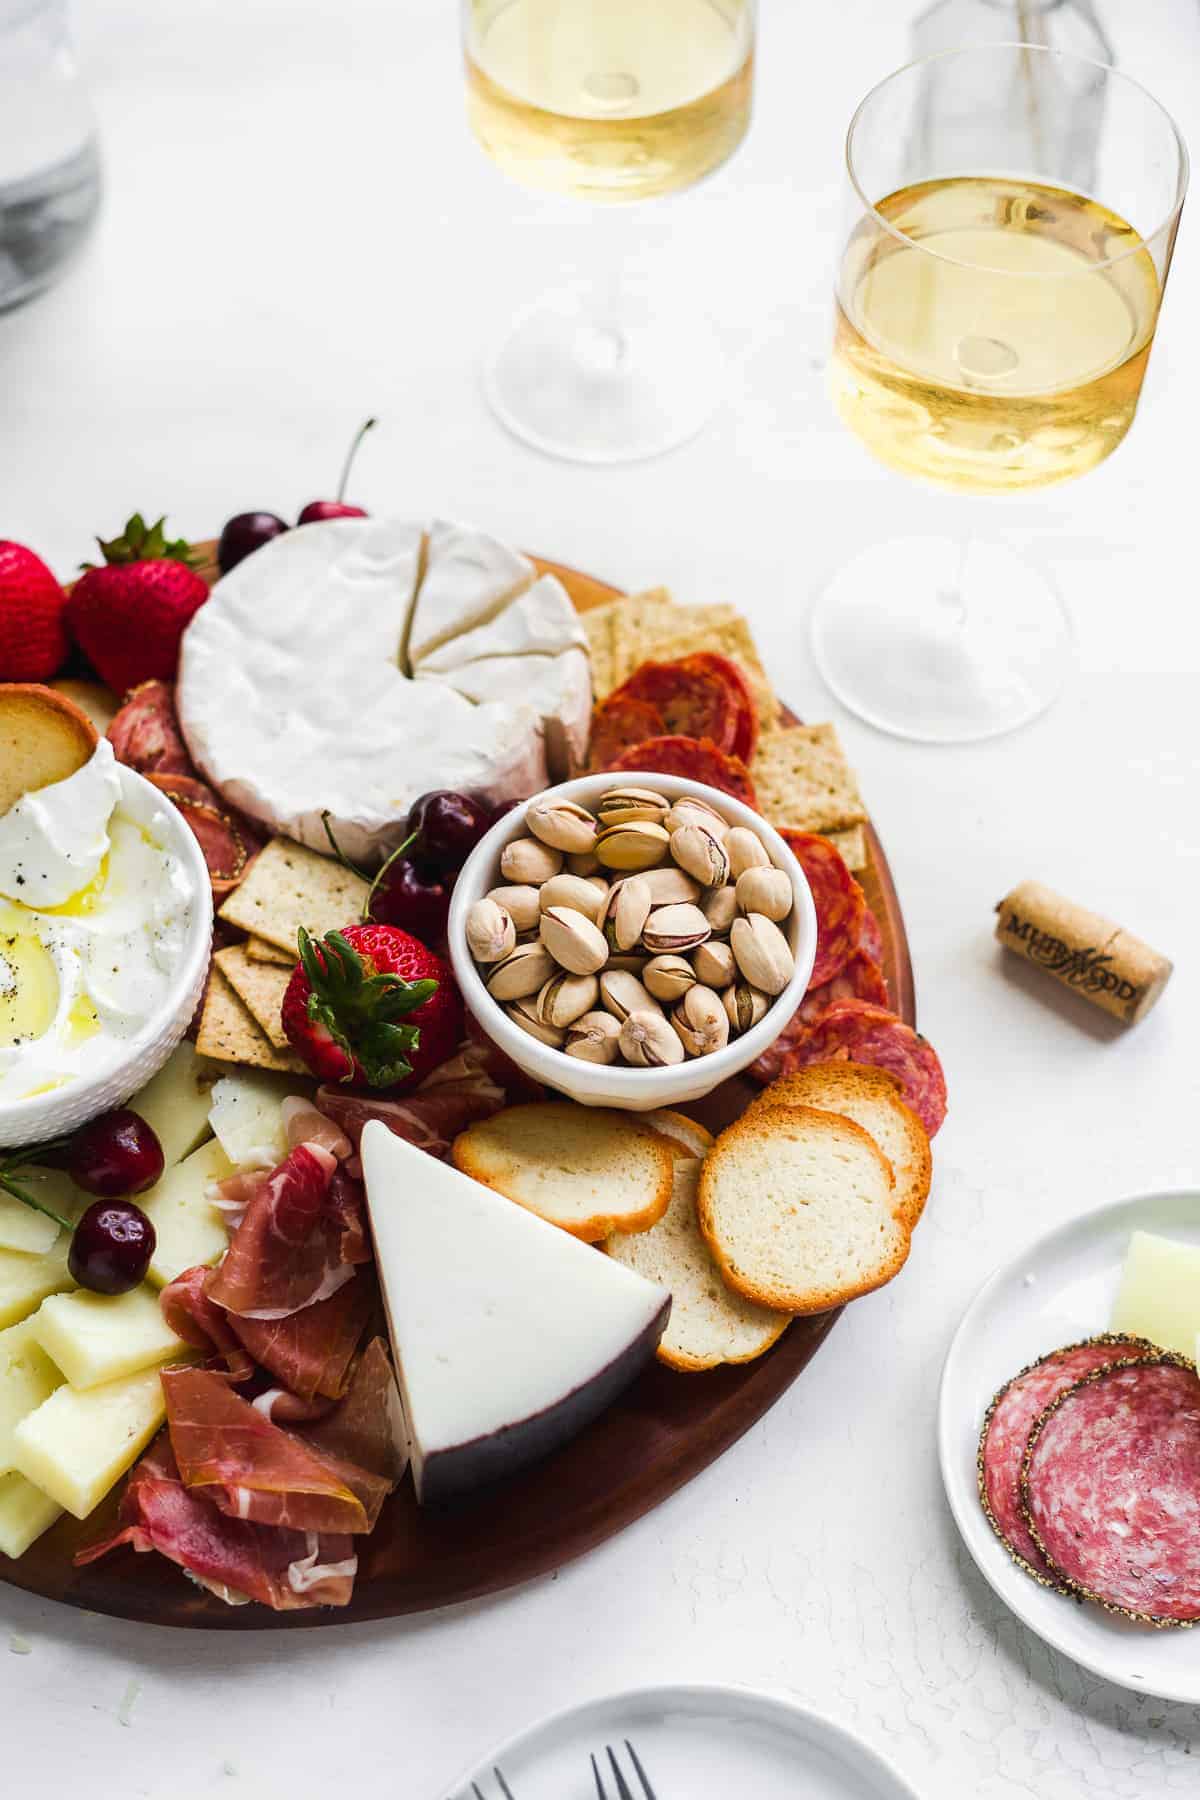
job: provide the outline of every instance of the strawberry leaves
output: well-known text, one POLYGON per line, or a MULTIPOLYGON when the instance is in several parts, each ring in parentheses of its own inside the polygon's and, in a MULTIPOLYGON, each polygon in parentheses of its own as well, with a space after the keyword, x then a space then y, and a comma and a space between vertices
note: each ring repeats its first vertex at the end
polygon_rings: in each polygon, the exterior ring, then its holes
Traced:
MULTIPOLYGON (((165 534, 165 515, 149 527, 140 513, 135 513, 127 522, 123 533, 109 541, 96 538, 106 565, 123 565, 154 560, 175 561, 193 569, 200 559, 186 539, 168 540, 165 534)), ((98 565, 84 562, 80 567, 86 572, 98 565)))
POLYGON ((311 1025, 324 1031, 343 1053, 348 1066, 342 1081, 354 1080, 357 1068, 372 1088, 389 1087, 413 1071, 407 1053, 419 1047, 420 1027, 400 1022, 437 992, 438 982, 428 978, 411 983, 395 973, 378 973, 370 960, 361 956, 341 932, 331 930, 317 944, 302 927, 298 933, 299 959, 310 987, 306 1015, 311 1025))

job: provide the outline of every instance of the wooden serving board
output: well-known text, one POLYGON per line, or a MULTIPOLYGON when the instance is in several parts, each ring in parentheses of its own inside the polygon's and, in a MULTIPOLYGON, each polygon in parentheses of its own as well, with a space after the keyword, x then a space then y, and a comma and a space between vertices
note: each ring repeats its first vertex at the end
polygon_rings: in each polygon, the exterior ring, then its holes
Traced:
MULTIPOLYGON (((360 1568, 351 1605, 344 1609, 274 1613, 261 1606, 230 1607, 188 1582, 176 1567, 157 1555, 122 1551, 77 1570, 71 1560, 76 1547, 95 1540, 114 1516, 121 1485, 86 1523, 64 1518, 15 1563, 0 1556, 0 1579, 28 1592, 115 1617, 169 1626, 224 1630, 306 1629, 400 1616, 484 1596, 546 1574, 594 1548, 659 1505, 725 1452, 771 1407, 810 1362, 840 1314, 833 1312, 794 1321, 774 1348, 756 1362, 689 1375, 655 1364, 588 1430, 549 1461, 443 1511, 422 1511, 407 1480, 388 1503, 372 1536, 360 1542, 360 1568)), ((916 1023, 913 975, 899 903, 882 846, 868 826, 869 866, 858 874, 883 931, 885 972, 894 1009, 912 1025, 916 1023)), ((716 1132, 740 1115, 758 1088, 740 1076, 687 1110, 716 1132)), ((534 559, 562 580, 580 612, 618 598, 619 590, 557 563, 534 559)), ((202 545, 211 565, 201 572, 215 576, 214 545, 202 545)))

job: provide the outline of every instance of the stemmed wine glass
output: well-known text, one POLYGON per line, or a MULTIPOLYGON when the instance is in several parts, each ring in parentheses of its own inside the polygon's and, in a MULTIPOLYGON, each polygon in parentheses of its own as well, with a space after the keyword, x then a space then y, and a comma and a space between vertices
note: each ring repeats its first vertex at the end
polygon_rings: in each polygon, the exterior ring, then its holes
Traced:
MULTIPOLYGON (((721 165, 739 145, 750 122, 756 0, 461 0, 469 119, 476 140, 501 169, 521 183, 605 205, 651 199, 692 185, 721 165)), ((624 290, 617 257, 588 295, 564 294, 537 301, 522 314, 486 368, 487 395, 500 420, 516 435, 546 452, 581 462, 618 462, 654 454, 689 438, 705 421, 719 392, 720 354, 710 327, 688 310, 624 290)))
MULTIPOLYGON (((1088 472, 1114 451, 1134 421, 1187 185, 1187 150, 1170 116, 1138 83, 1113 69, 1043 47, 1010 43, 947 52, 901 69, 868 94, 851 122, 845 151, 850 219, 838 279, 832 380, 840 418, 881 461, 902 474, 965 494, 990 495, 1040 488, 1088 472)), ((814 655, 834 694, 861 717, 897 735, 928 741, 969 741, 1012 729, 1044 710, 1058 691, 1070 658, 1069 623, 1050 583, 1000 544, 917 538, 874 545, 838 573, 817 604, 813 624, 814 655)))

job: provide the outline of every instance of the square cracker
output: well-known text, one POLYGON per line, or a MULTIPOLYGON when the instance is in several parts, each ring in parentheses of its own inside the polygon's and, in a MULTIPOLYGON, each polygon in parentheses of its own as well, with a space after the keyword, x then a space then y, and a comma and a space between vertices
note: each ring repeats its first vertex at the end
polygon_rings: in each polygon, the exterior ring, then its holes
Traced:
POLYGON ((733 607, 717 606, 676 609, 670 630, 662 632, 648 647, 647 654, 656 660, 674 660, 702 650, 711 651, 729 658, 742 669, 754 696, 761 732, 766 733, 778 728, 779 704, 762 665, 748 622, 733 607))
POLYGON ((247 875, 219 911, 221 919, 295 956, 297 929, 302 926, 316 937, 358 921, 368 892, 368 884, 333 860, 283 837, 273 839, 253 862, 247 875))
POLYGON ((217 951, 214 960, 242 1002, 249 1011, 275 1050, 285 1052, 289 1049, 289 1041, 281 1025, 280 1014, 283 997, 292 976, 292 967, 252 960, 243 946, 237 945, 217 951))
POLYGON ((231 985, 220 967, 213 963, 195 1048, 200 1054, 220 1061, 308 1076, 309 1071, 294 1053, 283 1053, 275 1050, 231 985))
POLYGON ((295 960, 294 949, 285 951, 254 936, 247 938, 243 947, 248 957, 253 961, 292 967, 295 960))
POLYGON ((833 724, 782 728, 762 738, 751 767, 761 813, 775 826, 820 833, 845 829, 863 822, 867 817, 853 772, 846 759, 833 724))
POLYGON ((630 596, 615 607, 613 618, 613 686, 620 686, 647 657, 649 644, 655 635, 666 629, 678 612, 667 589, 658 588, 630 596))
POLYGON ((866 868, 868 861, 867 845, 864 830, 860 823, 837 832, 832 830, 826 834, 839 851, 849 869, 856 873, 866 868))
POLYGON ((581 616, 589 651, 593 695, 596 701, 606 696, 614 687, 613 620, 618 603, 614 602, 590 609, 581 616))

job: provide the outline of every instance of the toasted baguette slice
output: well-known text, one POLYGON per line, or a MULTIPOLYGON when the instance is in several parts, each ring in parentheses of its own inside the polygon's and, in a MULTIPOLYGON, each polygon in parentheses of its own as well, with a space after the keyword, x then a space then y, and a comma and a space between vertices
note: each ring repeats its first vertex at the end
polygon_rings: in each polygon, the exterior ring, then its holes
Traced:
POLYGON ((745 1363, 762 1355, 780 1338, 790 1322, 789 1316, 760 1307, 732 1292, 724 1283, 698 1225, 697 1202, 701 1163, 690 1157, 676 1162, 671 1202, 661 1220, 648 1231, 635 1234, 614 1233, 604 1241, 607 1254, 671 1292, 672 1302, 668 1325, 657 1351, 658 1359, 677 1370, 700 1371, 728 1363, 745 1363))
POLYGON ((776 1106, 809 1106, 848 1117, 870 1134, 891 1166, 894 1180, 893 1208, 898 1218, 912 1230, 921 1217, 931 1184, 932 1166, 929 1138, 922 1123, 902 1099, 899 1081, 884 1070, 848 1063, 836 1062, 809 1066, 779 1078, 754 1101, 745 1116, 755 1116, 776 1106))
POLYGON ((470 1126, 453 1142, 452 1159, 458 1169, 572 1234, 593 1243, 614 1231, 639 1232, 651 1228, 662 1216, 670 1201, 674 1161, 668 1141, 636 1122, 636 1116, 614 1110, 551 1102, 515 1106, 470 1126))
POLYGON ((872 1138, 848 1118, 808 1107, 776 1108, 739 1121, 722 1134, 701 1168, 699 1223, 725 1280, 733 1290, 758 1304, 790 1313, 814 1313, 832 1308, 881 1286, 896 1274, 909 1254, 910 1230, 892 1214, 892 1170, 872 1138))
POLYGON ((714 1136, 703 1125, 681 1113, 670 1109, 661 1109, 637 1115, 639 1122, 670 1141, 675 1157, 702 1159, 714 1143, 714 1136))
POLYGON ((96 748, 99 733, 83 711, 65 696, 47 687, 31 684, 1 684, 0 689, 0 815, 7 812, 24 794, 69 778, 88 762, 96 748))

